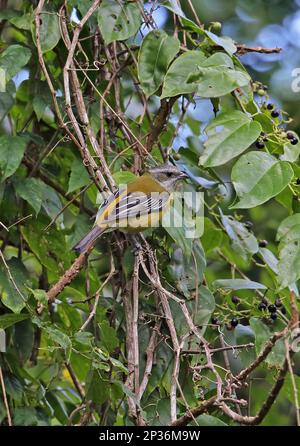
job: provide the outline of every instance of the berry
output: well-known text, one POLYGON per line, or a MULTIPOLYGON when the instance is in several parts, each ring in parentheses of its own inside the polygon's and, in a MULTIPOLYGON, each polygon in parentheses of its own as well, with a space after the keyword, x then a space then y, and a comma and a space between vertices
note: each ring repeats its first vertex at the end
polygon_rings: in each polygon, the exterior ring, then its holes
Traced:
POLYGON ((241 301, 240 300, 238 296, 232 296, 231 301, 233 302, 231 303, 237 304, 241 301))
POLYGON ((282 308, 280 310, 283 315, 287 314, 285 313, 287 312, 285 307, 283 305, 282 308))
POLYGON ((176 152, 173 156, 174 160, 180 160, 181 158, 181 154, 177 153, 176 152))
POLYGON ((275 306, 278 308, 282 306, 282 303, 280 298, 276 298, 275 302, 275 306))
POLYGON ((295 136, 293 132, 289 131, 286 133, 286 137, 291 140, 291 139, 295 138, 295 136))
POLYGON ((294 138, 290 140, 290 142, 292 145, 296 145, 298 143, 298 139, 296 138, 294 138))
POLYGON ((258 149, 261 149, 265 147, 265 145, 263 141, 258 140, 255 144, 258 149))
POLYGON ((258 89, 257 94, 260 96, 264 96, 265 95, 265 91, 262 89, 258 89))
POLYGON ((274 104, 270 103, 267 104, 267 109, 270 110, 272 110, 274 108, 274 104))
POLYGON ((269 312, 272 313, 276 313, 277 309, 275 305, 274 304, 270 304, 268 307, 269 312))
POLYGON ((258 309, 261 311, 262 311, 266 310, 267 306, 264 302, 262 302, 258 305, 258 309))
POLYGON ((264 248, 268 245, 268 241, 266 240, 261 240, 259 243, 259 247, 264 248))
POLYGON ((211 319, 211 323, 214 325, 218 325, 219 322, 217 318, 216 317, 212 317, 211 319))
POLYGON ((272 111, 271 114, 272 117, 275 118, 279 117, 280 113, 279 110, 276 109, 272 111))
POLYGON ((237 318, 232 318, 230 322, 230 323, 232 327, 236 327, 237 326, 239 322, 237 318))
POLYGON ((212 22, 211 24, 211 28, 214 32, 218 32, 221 31, 222 25, 220 22, 212 22))
POLYGON ((270 317, 272 320, 276 320, 278 316, 277 317, 277 313, 273 312, 274 313, 271 313, 270 317))

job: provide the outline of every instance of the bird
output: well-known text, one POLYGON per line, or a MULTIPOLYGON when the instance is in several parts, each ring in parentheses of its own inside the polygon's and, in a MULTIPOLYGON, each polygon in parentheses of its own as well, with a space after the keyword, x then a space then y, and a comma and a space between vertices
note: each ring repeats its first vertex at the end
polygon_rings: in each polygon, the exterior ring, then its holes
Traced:
POLYGON ((168 162, 161 165, 149 169, 145 173, 109 195, 100 206, 96 216, 94 226, 90 232, 73 247, 74 251, 81 254, 93 246, 96 240, 105 232, 118 229, 124 232, 140 232, 147 228, 156 226, 171 204, 173 193, 175 191, 178 181, 188 177, 186 173, 181 171, 175 166, 168 162))

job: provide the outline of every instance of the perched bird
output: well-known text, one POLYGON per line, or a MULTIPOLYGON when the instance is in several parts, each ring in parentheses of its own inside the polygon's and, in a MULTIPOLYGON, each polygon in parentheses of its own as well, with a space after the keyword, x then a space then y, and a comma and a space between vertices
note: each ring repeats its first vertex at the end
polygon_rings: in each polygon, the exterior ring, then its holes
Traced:
POLYGON ((138 232, 142 231, 146 228, 155 226, 169 206, 172 198, 172 194, 178 181, 188 176, 172 164, 166 163, 163 165, 150 169, 141 176, 119 189, 114 193, 110 194, 101 205, 98 211, 93 229, 80 241, 73 248, 76 252, 81 253, 85 251, 94 244, 96 240, 102 233, 117 229, 126 232, 138 232))

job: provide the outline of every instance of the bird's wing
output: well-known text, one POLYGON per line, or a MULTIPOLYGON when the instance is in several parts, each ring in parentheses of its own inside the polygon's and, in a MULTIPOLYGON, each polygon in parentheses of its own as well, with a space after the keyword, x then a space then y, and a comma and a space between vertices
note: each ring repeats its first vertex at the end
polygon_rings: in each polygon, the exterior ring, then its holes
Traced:
POLYGON ((101 223, 108 224, 112 222, 117 222, 122 219, 133 218, 152 213, 159 212, 167 205, 170 199, 170 194, 166 192, 146 194, 139 192, 133 192, 123 196, 119 195, 120 199, 115 201, 117 202, 107 215, 102 215, 106 211, 109 204, 108 203, 101 212, 102 218, 101 219, 101 223))

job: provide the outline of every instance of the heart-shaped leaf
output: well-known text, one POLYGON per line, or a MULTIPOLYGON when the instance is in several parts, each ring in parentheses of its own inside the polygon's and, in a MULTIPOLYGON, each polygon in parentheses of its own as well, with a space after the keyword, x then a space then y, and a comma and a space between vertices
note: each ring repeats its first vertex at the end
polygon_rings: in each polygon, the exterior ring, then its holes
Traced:
POLYGON ((122 0, 114 2, 110 0, 103 0, 98 9, 98 23, 103 37, 106 44, 116 41, 125 40, 134 35, 138 30, 141 24, 141 13, 139 7, 134 3, 125 2, 122 0))
POLYGON ((226 163, 246 150, 258 137, 261 131, 261 127, 259 123, 252 120, 252 118, 240 111, 235 110, 235 111, 223 113, 214 119, 206 128, 207 140, 204 144, 205 150, 202 156, 200 156, 200 164, 206 167, 211 167, 225 164, 226 163))
POLYGON ((266 153, 253 151, 242 156, 233 167, 231 178, 240 201, 231 208, 251 208, 259 205, 267 201, 281 192, 289 184, 293 177, 293 169, 287 161, 279 161, 274 157, 266 153))

